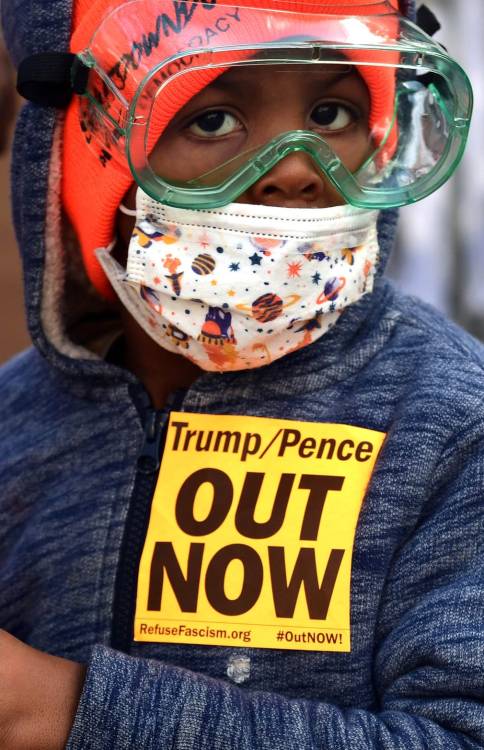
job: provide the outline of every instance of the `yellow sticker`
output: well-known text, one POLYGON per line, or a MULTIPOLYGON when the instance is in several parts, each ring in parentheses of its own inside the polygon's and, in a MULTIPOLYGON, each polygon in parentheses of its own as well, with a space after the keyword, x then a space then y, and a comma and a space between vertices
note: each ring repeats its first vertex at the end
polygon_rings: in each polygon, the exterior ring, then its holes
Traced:
POLYGON ((135 641, 346 652, 351 651, 350 624, 350 590, 352 555, 358 516, 385 434, 359 427, 240 416, 172 413, 139 572, 134 633, 135 641))

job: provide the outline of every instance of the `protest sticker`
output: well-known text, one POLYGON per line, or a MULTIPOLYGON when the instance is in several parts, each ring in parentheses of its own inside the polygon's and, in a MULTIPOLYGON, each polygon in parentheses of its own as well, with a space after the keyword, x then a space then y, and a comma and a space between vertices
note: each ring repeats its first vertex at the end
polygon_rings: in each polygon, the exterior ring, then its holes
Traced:
POLYGON ((385 434, 364 428, 341 424, 324 424, 242 416, 171 413, 164 452, 139 570, 134 631, 135 641, 345 652, 351 651, 350 608, 352 555, 358 518, 385 434))

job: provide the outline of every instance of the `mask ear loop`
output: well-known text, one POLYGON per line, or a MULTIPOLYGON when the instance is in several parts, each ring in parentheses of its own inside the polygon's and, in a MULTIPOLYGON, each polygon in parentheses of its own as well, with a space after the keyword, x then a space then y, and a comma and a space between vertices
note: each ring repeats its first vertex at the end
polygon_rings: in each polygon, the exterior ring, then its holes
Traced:
MULTIPOLYGON (((137 214, 136 210, 126 207, 122 202, 118 208, 120 212, 128 216, 136 218, 137 214)), ((109 254, 111 254, 117 242, 117 238, 116 236, 107 248, 106 248, 109 254)))
POLYGON ((135 209, 131 209, 127 207, 122 203, 119 206, 119 211, 124 214, 131 217, 135 217, 135 219, 137 215, 137 211, 135 209))

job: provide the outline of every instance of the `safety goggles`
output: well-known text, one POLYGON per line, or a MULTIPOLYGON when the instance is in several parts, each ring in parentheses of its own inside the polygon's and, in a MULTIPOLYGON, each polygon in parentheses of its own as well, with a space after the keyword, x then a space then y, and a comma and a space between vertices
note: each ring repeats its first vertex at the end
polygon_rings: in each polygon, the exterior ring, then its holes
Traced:
POLYGON ((349 205, 378 209, 405 205, 422 199, 440 187, 454 172, 463 154, 470 125, 473 99, 470 82, 461 67, 436 43, 418 27, 394 11, 390 4, 377 0, 350 7, 346 16, 342 4, 324 13, 279 9, 164 0, 133 0, 118 6, 105 18, 86 49, 76 55, 77 77, 82 70, 80 118, 83 132, 103 163, 127 160, 135 181, 153 198, 166 205, 189 208, 213 208, 233 202, 284 159, 297 152, 303 154, 349 205))

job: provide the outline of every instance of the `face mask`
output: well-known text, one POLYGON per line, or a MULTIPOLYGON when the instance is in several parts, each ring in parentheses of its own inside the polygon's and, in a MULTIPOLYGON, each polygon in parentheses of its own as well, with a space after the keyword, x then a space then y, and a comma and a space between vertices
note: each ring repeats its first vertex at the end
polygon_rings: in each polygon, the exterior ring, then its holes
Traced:
POLYGON ((160 204, 139 189, 137 195, 136 224, 129 247, 127 269, 122 268, 106 249, 98 250, 98 257, 119 298, 141 327, 163 348, 185 356, 204 370, 215 371, 241 370, 262 366, 316 341, 334 325, 344 309, 372 290, 378 250, 376 221, 379 212, 359 209, 347 205, 324 209, 292 209, 241 204, 231 204, 221 209, 205 210, 176 209, 160 204))

